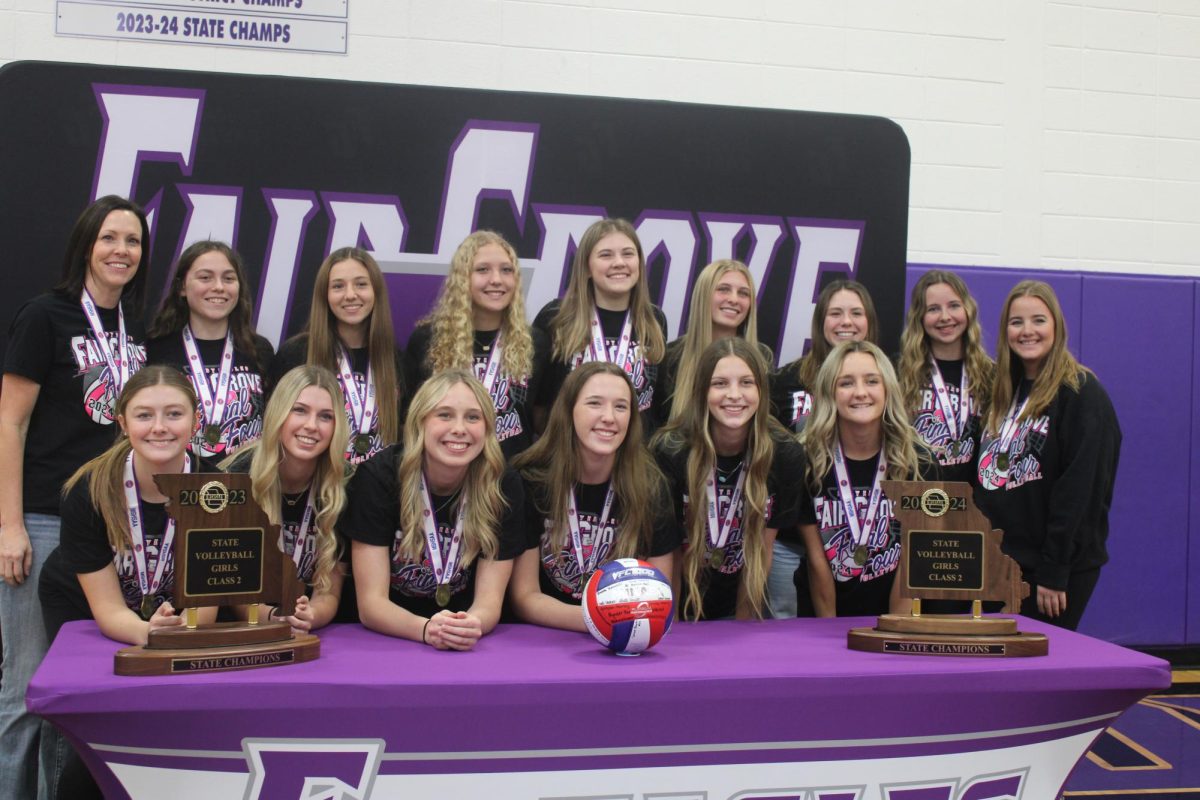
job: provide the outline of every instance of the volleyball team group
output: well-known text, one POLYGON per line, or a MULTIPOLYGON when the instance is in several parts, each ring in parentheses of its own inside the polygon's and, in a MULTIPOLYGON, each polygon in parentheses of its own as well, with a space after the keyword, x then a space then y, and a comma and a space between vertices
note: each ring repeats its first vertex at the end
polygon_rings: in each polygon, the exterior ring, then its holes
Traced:
MULTIPOLYGON (((39 723, 24 712, 25 685, 64 621, 91 617, 113 641, 144 645, 150 631, 184 624, 171 604, 173 527, 154 474, 243 471, 307 588, 286 621, 302 632, 343 621, 441 650, 469 650, 503 619, 584 632, 580 593, 591 571, 615 557, 642 557, 671 578, 681 620, 907 613, 895 579, 900 556, 899 526, 881 480, 966 480, 1032 589, 1020 612, 1071 629, 1077 625, 1107 558, 1105 543, 1121 434, 1110 400, 1094 374, 1071 357, 1059 301, 1046 283, 1023 280, 1004 301, 994 362, 983 349, 976 304, 957 274, 927 272, 913 289, 896 365, 881 351, 874 302, 862 284, 841 279, 825 286, 815 305, 809 353, 776 369, 772 351, 756 337, 756 287, 748 267, 734 259, 709 263, 694 282, 685 334, 668 343, 665 316, 649 299, 643 250, 630 223, 616 218, 593 223, 580 240, 565 293, 527 323, 517 254, 499 234, 472 232, 456 250, 439 297, 402 352, 396 345, 383 273, 367 251, 347 247, 329 254, 317 272, 306 331, 274 349, 252 330, 252 288, 239 255, 222 242, 197 242, 181 253, 159 309, 143 321, 149 233, 145 212, 131 201, 109 195, 86 208, 71 231, 59 285, 21 307, 10 327, 0 404, 0 626, 3 641, 0 797, 34 797, 39 723)), ((65 743, 43 725, 41 797, 62 795, 65 743)), ((199 621, 213 621, 219 610, 204 607, 199 621)))

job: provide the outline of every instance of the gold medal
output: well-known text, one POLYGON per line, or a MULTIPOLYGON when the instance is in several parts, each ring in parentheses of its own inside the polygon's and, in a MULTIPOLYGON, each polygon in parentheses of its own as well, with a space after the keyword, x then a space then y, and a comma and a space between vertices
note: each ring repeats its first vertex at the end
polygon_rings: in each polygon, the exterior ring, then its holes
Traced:
POLYGON ((709 559, 709 564, 712 569, 719 569, 724 564, 725 558, 725 549, 718 547, 713 550, 709 559))
POLYGON ((864 545, 860 545, 855 549, 853 557, 855 564, 860 567, 866 564, 868 554, 868 548, 864 545))
POLYGON ((363 456, 369 452, 371 445, 371 438, 369 434, 359 434, 354 438, 353 448, 356 453, 363 456))
POLYGON ((221 428, 216 425, 206 425, 203 434, 207 444, 214 445, 220 442, 221 436, 221 428))
POLYGON ((996 463, 997 469, 1003 472, 1007 471, 1010 463, 1009 456, 1007 453, 1000 453, 996 458, 996 463))
POLYGON ((144 595, 141 601, 140 610, 140 615, 142 619, 147 621, 153 616, 159 606, 152 595, 144 595))
POLYGON ((950 459, 954 459, 958 457, 960 453, 960 445, 957 441, 949 443, 946 449, 947 454, 950 459))
POLYGON ((449 604, 451 597, 451 591, 448 585, 442 584, 437 587, 435 595, 435 600, 440 607, 444 608, 449 604))

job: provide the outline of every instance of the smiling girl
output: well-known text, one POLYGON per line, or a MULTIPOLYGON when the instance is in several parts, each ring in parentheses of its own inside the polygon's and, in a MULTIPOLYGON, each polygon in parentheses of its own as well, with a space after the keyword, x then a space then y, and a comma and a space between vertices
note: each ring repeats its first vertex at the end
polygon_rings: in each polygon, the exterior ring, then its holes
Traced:
POLYGON ((552 346, 551 361, 540 395, 538 406, 548 410, 559 393, 568 374, 582 363, 600 360, 615 363, 629 376, 634 387, 635 402, 644 416, 643 422, 653 429, 655 421, 650 413, 653 404, 658 367, 665 354, 666 320, 662 311, 651 302, 645 272, 645 259, 640 242, 632 225, 624 219, 603 219, 592 224, 581 238, 572 266, 570 281, 563 299, 552 301, 540 311, 533 324, 547 333, 552 346))
POLYGON ((509 596, 518 618, 534 624, 582 632, 586 630, 580 606, 585 581, 598 566, 617 558, 636 557, 648 560, 666 575, 672 575, 673 556, 680 543, 678 529, 671 518, 666 484, 643 445, 642 423, 628 375, 615 364, 599 361, 583 364, 568 377, 552 409, 545 434, 513 463, 525 482, 527 532, 524 552, 516 559, 509 596))
POLYGON ((1059 301, 1050 285, 1039 281, 1022 281, 1010 292, 1001 315, 995 380, 980 449, 975 501, 995 526, 1005 531, 1001 549, 1016 560, 1032 590, 1020 613, 1069 629, 1076 629, 1107 559, 1108 520, 1122 436, 1112 403, 1094 373, 1079 364, 1067 348, 1067 333, 1059 301))
POLYGON ((336 375, 346 401, 345 411, 351 429, 345 455, 351 463, 360 463, 398 439, 402 423, 401 415, 407 396, 404 355, 395 344, 390 306, 382 273, 375 259, 362 248, 346 247, 333 251, 323 262, 316 275, 307 330, 282 344, 271 368, 272 386, 289 369, 304 363, 325 367, 336 375))
POLYGON ((470 368, 491 396, 497 419, 497 436, 506 459, 510 459, 533 443, 533 401, 546 366, 548 343, 543 331, 531 328, 526 320, 518 257, 510 244, 497 233, 476 230, 461 243, 451 260, 450 269, 434 309, 414 330, 408 342, 408 354, 425 379, 434 372, 452 368, 470 368))
POLYGON ((921 277, 913 289, 906 325, 902 337, 898 371, 901 392, 917 433, 938 459, 945 480, 972 482, 978 446, 981 413, 990 397, 994 363, 982 347, 977 305, 960 277, 949 271, 931 270, 921 277))
POLYGON ((353 566, 360 615, 364 626, 384 634, 414 640, 442 650, 469 650, 497 625, 514 558, 521 550, 523 501, 519 478, 506 469, 494 432, 495 417, 489 395, 468 370, 449 370, 432 375, 414 396, 405 428, 403 447, 389 447, 360 467, 352 480, 348 508, 340 527, 353 541, 353 566))
POLYGON ((681 413, 655 437, 655 448, 671 487, 677 520, 687 533, 682 558, 681 604, 683 615, 692 619, 762 618, 766 605, 766 583, 777 529, 796 525, 798 507, 808 498, 802 487, 804 460, 802 448, 769 414, 762 397, 768 371, 756 347, 741 339, 730 337, 718 340, 704 350, 697 365, 691 395, 683 400, 681 413))
POLYGON ((82 464, 106 450, 113 442, 118 394, 146 360, 141 312, 148 269, 149 229, 143 209, 128 200, 110 195, 98 199, 80 215, 69 236, 59 285, 20 307, 9 330, 0 400, 0 596, 0 628, 5 632, 0 680, 0 798, 32 798, 36 790, 37 764, 32 754, 40 722, 25 711, 25 687, 48 647, 35 588, 43 563, 60 541, 60 490, 65 480, 82 464))
POLYGON ((147 346, 148 362, 172 365, 188 375, 201 402, 202 425, 190 444, 192 452, 205 457, 223 456, 261 437, 264 405, 264 375, 274 354, 270 342, 253 332, 251 294, 241 257, 226 244, 213 241, 200 241, 191 245, 181 253, 170 285, 149 334, 151 338, 147 346))

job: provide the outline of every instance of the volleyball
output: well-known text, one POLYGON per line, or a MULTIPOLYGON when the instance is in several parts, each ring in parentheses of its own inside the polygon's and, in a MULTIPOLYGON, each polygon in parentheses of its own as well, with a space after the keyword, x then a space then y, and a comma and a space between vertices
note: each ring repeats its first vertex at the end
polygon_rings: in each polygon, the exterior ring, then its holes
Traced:
POLYGON ((670 581, 652 564, 633 558, 624 558, 609 562, 593 572, 584 587, 582 609, 585 624, 594 638, 606 647, 620 655, 637 655, 655 645, 669 630, 673 616, 674 604, 670 581))

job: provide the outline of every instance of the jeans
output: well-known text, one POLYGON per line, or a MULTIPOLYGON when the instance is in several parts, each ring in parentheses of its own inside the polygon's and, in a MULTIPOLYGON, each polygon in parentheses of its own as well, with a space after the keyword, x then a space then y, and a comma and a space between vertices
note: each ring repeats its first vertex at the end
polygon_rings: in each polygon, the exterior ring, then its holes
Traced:
POLYGON ((0 635, 3 639, 3 673, 0 679, 0 762, 0 797, 9 800, 33 800, 37 787, 37 757, 40 720, 25 711, 26 687, 48 648, 38 593, 38 586, 42 565, 58 544, 61 521, 58 516, 30 513, 23 516, 33 552, 32 571, 21 585, 13 587, 0 581, 0 635))
POLYGON ((804 551, 803 545, 798 542, 784 542, 777 538, 774 543, 772 561, 767 583, 767 591, 769 607, 773 618, 793 618, 797 616, 797 596, 793 577, 796 570, 800 565, 804 551))

